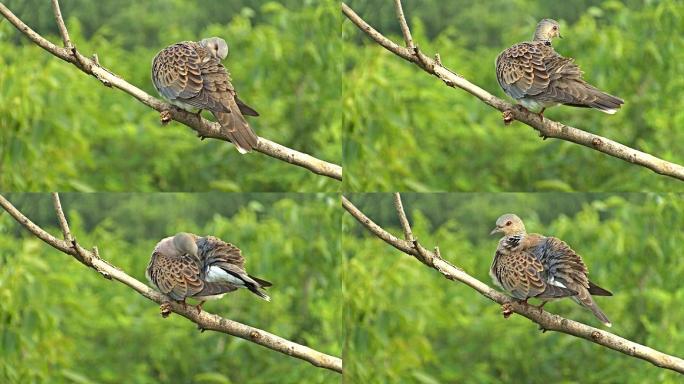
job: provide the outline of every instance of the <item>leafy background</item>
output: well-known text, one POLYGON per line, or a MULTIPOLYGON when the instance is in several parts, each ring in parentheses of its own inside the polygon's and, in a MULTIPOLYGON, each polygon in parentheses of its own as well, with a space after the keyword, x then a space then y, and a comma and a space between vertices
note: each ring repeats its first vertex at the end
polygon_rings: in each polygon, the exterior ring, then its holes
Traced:
MULTIPOLYGON (((156 305, 122 284, 108 281, 70 257, 55 250, 34 237, 7 214, 0 216, 0 382, 5 383, 172 383, 332 383, 340 381, 340 375, 234 337, 209 331, 200 333, 192 322, 174 314, 163 320, 156 305)), ((62 201, 75 236, 83 246, 98 245, 102 257, 141 281, 147 282, 144 274, 152 249, 158 240, 182 230, 202 234, 212 234, 238 245, 246 255, 248 271, 275 283, 269 292, 273 300, 269 304, 243 289, 204 305, 205 310, 260 328, 326 353, 340 356, 342 342, 339 231, 341 210, 334 195, 258 194, 62 194, 62 201)), ((7 197, 31 219, 55 235, 60 233, 48 194, 14 194, 7 197)))
MULTIPOLYGON (((553 332, 541 333, 537 325, 517 315, 503 320, 500 307, 464 285, 444 279, 440 274, 388 245, 371 234, 350 216, 343 216, 343 282, 345 338, 344 356, 346 381, 357 383, 538 383, 676 383, 682 381, 679 374, 568 335, 553 332)), ((684 265, 681 261, 681 245, 684 241, 684 200, 677 194, 574 194, 552 193, 522 194, 403 194, 403 202, 417 238, 427 247, 439 246, 443 257, 475 277, 493 286, 488 272, 499 237, 488 235, 499 215, 509 212, 517 213, 525 222, 528 231, 561 238, 581 255, 588 266, 591 280, 615 293, 612 297, 598 298, 598 304, 613 322, 612 333, 676 356, 684 355, 684 334, 682 330, 684 265)), ((402 234, 389 194, 351 194, 348 198, 372 219, 396 235, 402 234)), ((587 311, 569 299, 546 304, 546 310, 598 328, 605 328, 587 311)))
MULTIPOLYGON (((504 126, 500 113, 464 91, 452 89, 376 44, 349 21, 343 22, 344 82, 343 86, 345 190, 350 191, 598 191, 684 191, 682 183, 578 145, 551 139, 542 142, 536 131, 520 123, 504 126)), ((530 39, 536 24, 541 18, 554 18, 560 21, 564 39, 555 41, 554 46, 561 55, 576 58, 589 82, 626 100, 624 109, 612 116, 595 111, 568 107, 553 108, 544 113, 548 118, 601 135, 675 163, 683 164, 684 116, 680 101, 684 95, 684 3, 678 0, 583 0, 559 2, 516 0, 493 0, 484 2, 424 0, 419 2, 404 1, 404 8, 416 42, 426 54, 440 53, 444 65, 499 97, 506 97, 495 80, 494 62, 499 52, 515 43, 530 39)), ((391 1, 348 0, 348 4, 370 24, 396 42, 403 42, 391 1)))
MULTIPOLYGON (((0 190, 25 191, 277 191, 296 192, 337 190, 340 183, 260 154, 240 155, 231 144, 215 140, 200 141, 192 130, 178 123, 160 126, 158 113, 120 91, 106 88, 97 81, 32 44, 7 21, 0 25, 0 190)), ((150 62, 159 49, 178 41, 221 35, 227 40, 231 51, 225 62, 241 98, 260 112, 262 116, 248 120, 259 135, 325 160, 341 163, 341 70, 339 29, 341 21, 338 4, 332 0, 278 1, 251 0, 190 2, 181 0, 148 1, 119 0, 115 1, 79 0, 63 2, 62 9, 73 42, 84 55, 96 53, 104 66, 152 95, 157 95, 150 80, 150 62)), ((5 5, 35 30, 57 44, 60 40, 50 5, 41 0, 7 0, 5 5)))

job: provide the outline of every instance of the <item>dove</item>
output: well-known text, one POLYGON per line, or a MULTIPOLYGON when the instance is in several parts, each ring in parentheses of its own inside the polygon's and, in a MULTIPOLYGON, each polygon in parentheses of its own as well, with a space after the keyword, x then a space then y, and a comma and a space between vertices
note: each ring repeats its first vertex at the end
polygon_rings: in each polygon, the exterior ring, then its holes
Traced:
POLYGON ((542 118, 545 109, 559 104, 577 107, 593 108, 609 114, 615 114, 624 102, 622 99, 604 92, 586 82, 583 78, 583 73, 572 58, 566 58, 558 54, 551 45, 553 38, 560 37, 560 26, 555 20, 543 19, 538 23, 532 41, 518 43, 500 53, 496 60, 496 73, 498 82, 505 93, 517 101, 528 110, 537 111, 542 118))
POLYGON ((244 115, 259 116, 257 112, 239 99, 231 81, 230 75, 221 62, 228 54, 228 46, 225 40, 217 37, 210 37, 197 42, 184 41, 166 47, 155 56, 152 62, 152 78, 154 86, 161 96, 175 106, 188 110, 196 109, 209 111, 215 116, 225 133, 240 153, 247 153, 256 147, 258 138, 245 119, 244 115))
POLYGON ((270 302, 270 298, 265 292, 263 288, 272 286, 271 282, 248 275, 244 267, 244 258, 239 248, 218 238, 211 236, 200 237, 194 234, 182 232, 170 237, 166 237, 156 244, 149 263, 146 269, 146 277, 159 291, 173 300, 185 303, 186 298, 192 298, 200 302, 197 308, 199 312, 203 303, 207 300, 219 299, 229 292, 235 291, 239 288, 245 288, 262 299, 270 302))
POLYGON ((564 242, 554 237, 547 237, 537 234, 528 234, 522 220, 514 214, 505 214, 498 218, 495 227, 489 234, 503 233, 504 235, 499 242, 490 271, 490 275, 495 283, 516 299, 526 302, 533 297, 543 300, 541 308, 548 300, 569 297, 582 306, 588 309, 607 327, 613 325, 591 296, 612 296, 612 293, 588 280, 588 270, 581 257, 564 242))

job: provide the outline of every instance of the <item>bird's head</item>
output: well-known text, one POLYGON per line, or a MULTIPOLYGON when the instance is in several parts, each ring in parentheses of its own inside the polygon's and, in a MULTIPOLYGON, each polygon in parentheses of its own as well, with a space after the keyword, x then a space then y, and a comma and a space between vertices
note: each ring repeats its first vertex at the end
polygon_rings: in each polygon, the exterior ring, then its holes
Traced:
POLYGON ((198 43, 203 47, 208 48, 212 55, 213 56, 221 60, 223 60, 227 57, 228 53, 228 46, 225 40, 221 38, 217 37, 212 37, 203 39, 198 43))
POLYGON ((195 258, 199 258, 198 255, 198 248, 195 240, 195 236, 191 234, 183 232, 180 232, 173 237, 173 244, 178 253, 182 255, 187 254, 195 258))
POLYGON ((550 19, 542 19, 537 25, 534 36, 534 41, 541 41, 550 43, 553 38, 557 37, 562 38, 560 34, 560 27, 557 21, 550 19))
POLYGON ((516 234, 525 233, 525 227, 521 219, 517 215, 513 214, 504 214, 498 218, 496 222, 496 227, 489 233, 492 235, 498 233, 502 233, 506 236, 516 234))

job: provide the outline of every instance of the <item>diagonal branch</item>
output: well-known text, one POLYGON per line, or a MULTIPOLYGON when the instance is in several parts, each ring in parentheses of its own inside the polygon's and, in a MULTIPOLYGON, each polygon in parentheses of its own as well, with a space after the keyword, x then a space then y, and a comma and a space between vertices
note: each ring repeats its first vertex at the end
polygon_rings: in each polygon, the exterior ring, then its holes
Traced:
POLYGON ((64 48, 71 50, 73 47, 69 36, 68 31, 62 17, 60 8, 58 0, 52 0, 51 2, 57 25, 64 44, 64 48))
POLYGON ((476 97, 486 104, 504 113, 506 121, 514 119, 526 124, 537 131, 544 138, 555 138, 575 143, 623 160, 649 169, 659 174, 667 176, 684 181, 684 166, 664 160, 609 139, 546 118, 542 118, 537 114, 511 104, 493 95, 443 66, 438 54, 434 60, 422 53, 413 43, 401 6, 400 0, 395 0, 395 6, 398 18, 408 46, 403 47, 387 38, 367 23, 346 4, 342 2, 342 11, 346 17, 373 40, 387 50, 404 59, 415 64, 428 73, 435 76, 441 80, 448 86, 462 89, 476 97))
POLYGON ((395 0, 395 6, 397 18, 400 25, 405 42, 407 48, 414 49, 415 45, 406 19, 404 15, 403 9, 400 0, 395 0))
MULTIPOLYGON (((189 112, 174 107, 150 95, 121 78, 99 64, 99 60, 94 60, 84 56, 76 50, 71 41, 63 21, 57 0, 52 0, 52 5, 65 48, 60 48, 31 29, 7 8, 4 4, 0 3, 0 13, 21 32, 37 45, 57 57, 74 65, 84 72, 95 77, 106 86, 120 89, 137 99, 142 103, 160 112, 168 112, 170 118, 184 124, 197 132, 199 137, 230 141, 226 134, 220 129, 220 125, 189 112)), ((259 137, 255 150, 273 158, 304 168, 316 174, 338 180, 342 180, 342 167, 336 164, 324 161, 302 152, 284 146, 264 138, 259 137)))
MULTIPOLYGON (((438 250, 431 252, 423 247, 416 241, 412 242, 400 239, 376 224, 346 198, 342 195, 342 205, 354 218, 376 236, 397 249, 418 259, 418 260, 441 273, 447 279, 460 282, 470 287, 485 297, 501 305, 505 312, 515 312, 537 323, 544 331, 556 331, 579 337, 630 356, 645 360, 659 367, 673 370, 680 373, 684 373, 684 360, 661 352, 618 336, 612 333, 541 310, 534 306, 513 300, 470 275, 461 269, 452 265, 441 257, 438 250)), ((400 199, 396 193, 395 204, 400 199)), ((406 216, 402 211, 399 216, 406 216)))
POLYGON ((198 328, 202 330, 211 330, 235 336, 284 354, 306 361, 318 367, 342 373, 342 360, 337 357, 325 354, 268 332, 203 311, 199 312, 192 306, 188 307, 176 302, 170 302, 167 297, 127 274, 122 270, 101 259, 97 247, 90 251, 79 245, 72 237, 57 194, 53 193, 53 201, 60 225, 65 236, 65 240, 60 240, 38 226, 25 216, 8 201, 4 196, 0 195, 0 206, 29 231, 46 243, 64 253, 72 256, 85 265, 94 269, 108 279, 113 279, 131 288, 148 299, 160 304, 165 304, 165 307, 197 324, 198 328))
POLYGON ((413 242, 415 239, 407 217, 404 210, 400 195, 399 193, 394 193, 394 203, 398 216, 401 226, 404 232, 404 237, 406 241, 413 242))

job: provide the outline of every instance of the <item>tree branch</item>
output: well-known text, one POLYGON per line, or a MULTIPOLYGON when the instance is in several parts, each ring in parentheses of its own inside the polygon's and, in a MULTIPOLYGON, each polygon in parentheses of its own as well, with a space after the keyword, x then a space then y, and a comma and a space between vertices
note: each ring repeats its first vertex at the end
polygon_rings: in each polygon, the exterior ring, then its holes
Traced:
MULTIPOLYGON (((202 330, 211 330, 235 336, 287 355, 309 362, 315 366, 342 373, 342 360, 337 357, 325 354, 262 330, 209 313, 203 310, 199 314, 193 306, 188 307, 173 301, 169 302, 167 297, 127 274, 122 270, 101 259, 97 247, 90 251, 82 247, 73 240, 69 241, 56 238, 31 221, 12 205, 4 196, 0 195, 0 206, 29 231, 46 243, 62 252, 72 256, 85 265, 94 269, 107 278, 112 279, 124 284, 133 289, 143 296, 159 304, 163 304, 174 312, 192 321, 202 330)), ((53 201, 61 228, 65 235, 65 239, 71 236, 66 219, 62 210, 58 195, 54 192, 53 201)))
POLYGON ((397 212, 401 226, 404 232, 404 236, 405 240, 409 242, 413 242, 415 238, 414 237, 409 222, 405 213, 399 192, 394 193, 394 200, 395 208, 397 212))
POLYGON ((66 26, 64 22, 61 14, 61 10, 59 5, 58 0, 52 0, 51 2, 57 25, 64 44, 64 48, 69 50, 73 48, 66 26))
POLYGON ((398 21, 400 25, 405 42, 407 48, 414 49, 415 47, 411 33, 403 11, 402 5, 400 0, 395 0, 395 8, 398 21))
MULTIPOLYGON (((438 271, 447 279, 464 283, 485 297, 502 305, 502 309, 520 314, 538 324, 543 330, 556 331, 582 338, 630 356, 645 360, 659 367, 673 370, 680 373, 684 373, 684 359, 669 355, 631 341, 606 331, 599 329, 541 310, 534 306, 511 299, 507 296, 497 291, 441 258, 438 249, 434 252, 429 251, 415 241, 411 242, 399 239, 375 223, 349 201, 346 197, 342 196, 343 207, 360 223, 376 236, 397 249, 416 258, 423 263, 438 271), (427 255, 427 261, 423 255, 427 255)), ((395 206, 398 198, 395 194, 395 206)), ((400 216, 406 214, 402 212, 400 216)))
POLYGON ((63 233, 64 241, 70 244, 73 240, 65 215, 61 206, 61 202, 59 198, 58 193, 52 193, 53 204, 55 208, 59 223, 63 233))
MULTIPOLYGON (((198 136, 226 141, 230 141, 219 125, 187 111, 181 110, 150 95, 121 78, 99 64, 99 60, 95 61, 80 54, 72 44, 62 17, 57 0, 52 0, 52 5, 65 48, 61 48, 52 43, 31 29, 9 10, 4 4, 0 3, 0 13, 21 32, 37 45, 55 56, 74 65, 84 72, 95 77, 106 86, 120 89, 137 99, 142 103, 160 112, 168 112, 170 118, 184 124, 197 132, 198 136)), ((342 167, 336 164, 324 161, 302 152, 294 150, 264 138, 259 137, 255 150, 276 159, 307 169, 313 173, 338 180, 342 180, 342 167)))
POLYGON ((579 144, 625 161, 645 167, 659 174, 682 180, 684 180, 684 166, 663 160, 647 153, 639 151, 612 140, 557 122, 544 118, 519 106, 515 106, 493 95, 442 65, 439 55, 432 59, 422 53, 413 43, 401 6, 400 0, 395 0, 395 9, 408 47, 402 47, 381 34, 367 23, 346 4, 342 2, 342 11, 346 17, 373 40, 384 48, 398 56, 421 67, 426 72, 437 77, 450 87, 462 89, 476 97, 486 104, 504 113, 504 122, 514 119, 526 124, 539 132, 540 136, 544 138, 555 138, 579 144))

